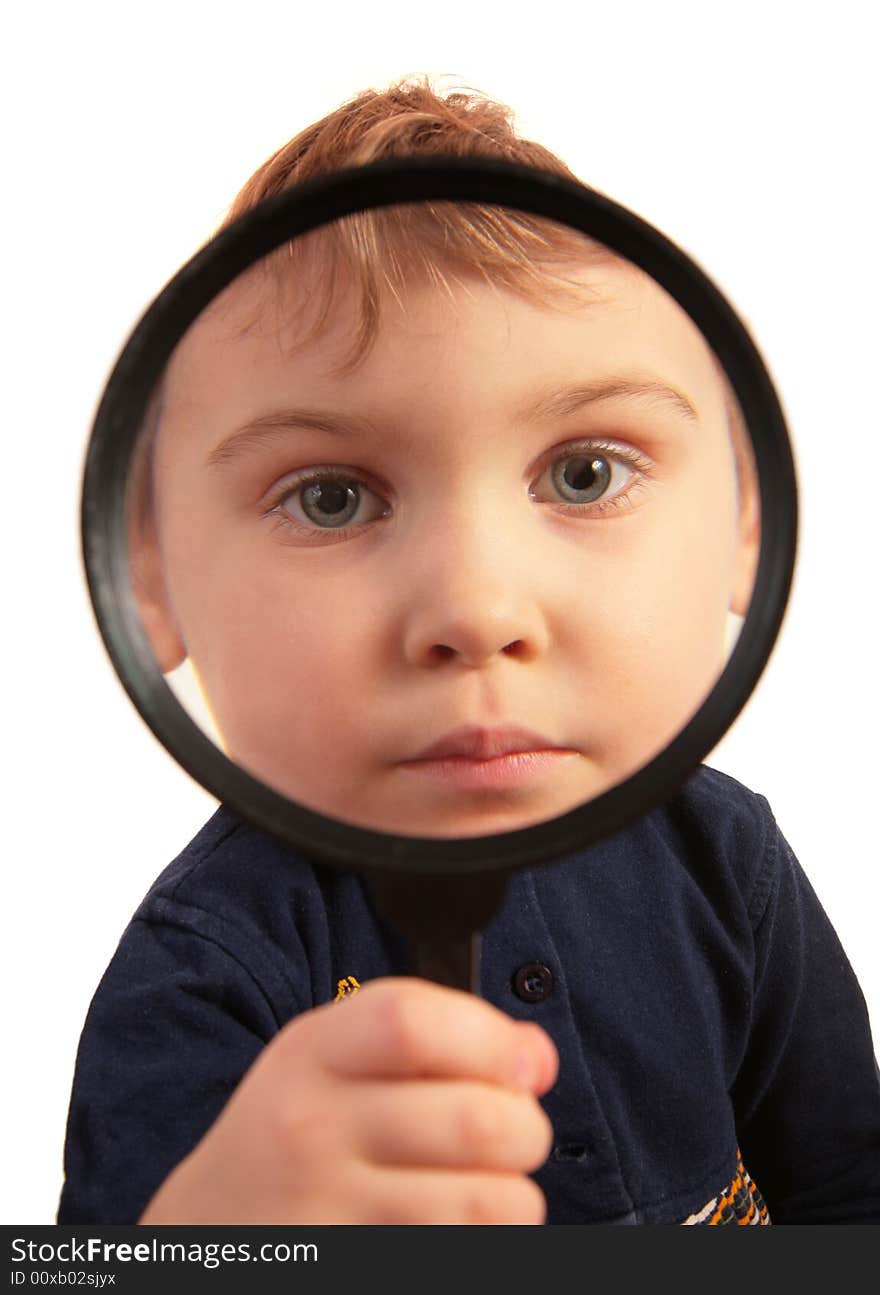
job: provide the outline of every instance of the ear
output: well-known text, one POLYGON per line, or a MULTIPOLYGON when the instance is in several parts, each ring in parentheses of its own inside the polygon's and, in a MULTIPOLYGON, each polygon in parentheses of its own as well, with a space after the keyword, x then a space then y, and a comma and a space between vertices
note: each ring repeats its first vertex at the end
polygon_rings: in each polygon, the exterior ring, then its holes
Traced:
POLYGON ((168 594, 158 540, 152 520, 142 520, 129 527, 129 566, 132 588, 143 625, 161 671, 166 674, 177 668, 187 658, 187 651, 176 623, 168 594))
POLYGON ((730 610, 745 618, 751 601, 760 551, 761 537, 760 510, 757 483, 750 482, 740 502, 738 533, 738 547, 735 565, 730 610))

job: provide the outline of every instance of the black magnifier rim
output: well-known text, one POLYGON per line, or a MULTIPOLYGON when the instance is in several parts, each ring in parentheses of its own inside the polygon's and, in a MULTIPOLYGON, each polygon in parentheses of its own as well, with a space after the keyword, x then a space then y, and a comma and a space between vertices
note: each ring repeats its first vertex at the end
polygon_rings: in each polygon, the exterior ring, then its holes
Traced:
POLYGON ((751 695, 775 643, 790 593, 797 543, 797 496, 795 468, 784 416, 770 376, 752 339, 726 298, 694 261, 641 217, 576 181, 501 160, 426 158, 379 163, 340 171, 300 185, 260 204, 211 240, 170 281, 137 324, 112 371, 96 416, 85 460, 82 495, 82 547, 90 597, 106 648, 129 697, 152 731, 186 771, 229 808, 282 841, 324 863, 353 870, 454 875, 527 866, 586 848, 669 800, 719 741, 751 695), (125 500, 129 465, 150 395, 177 343, 208 303, 243 270, 288 240, 360 210, 425 200, 471 202, 513 208, 565 224, 599 241, 645 270, 684 308, 714 350, 731 383, 751 437, 759 482, 761 509, 761 547, 753 594, 737 643, 714 689, 686 727, 661 753, 624 782, 559 817, 507 833, 456 839, 394 836, 328 818, 274 792, 226 757, 184 711, 157 666, 137 613, 128 575, 125 500))

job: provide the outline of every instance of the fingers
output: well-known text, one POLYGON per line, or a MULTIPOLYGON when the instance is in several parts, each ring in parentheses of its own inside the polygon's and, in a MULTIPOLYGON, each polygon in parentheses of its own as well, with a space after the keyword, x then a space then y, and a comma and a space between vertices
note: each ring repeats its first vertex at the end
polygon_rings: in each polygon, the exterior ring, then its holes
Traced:
POLYGON ((293 1022, 289 1047, 300 1048, 303 1031, 310 1031, 309 1049, 328 1070, 339 1076, 384 1079, 425 1078, 465 1078, 522 1089, 540 1095, 554 1084, 559 1061, 553 1044, 543 1030, 530 1023, 514 1021, 498 1009, 474 995, 413 979, 395 978, 372 982, 350 1000, 329 1004, 293 1022))
POLYGON ((555 1082, 557 1059, 552 1043, 538 1026, 515 1021, 476 996, 415 980, 397 978, 373 982, 351 999, 309 1011, 294 1019, 262 1052, 204 1138, 168 1177, 144 1216, 158 1222, 542 1223, 546 1214, 543 1195, 528 1175, 546 1160, 553 1132, 536 1098, 555 1082))
POLYGON ((368 1198, 362 1209, 363 1221, 368 1224, 410 1225, 414 1224, 541 1225, 546 1217, 546 1201, 539 1187, 530 1178, 509 1174, 462 1173, 440 1170, 387 1170, 372 1170, 368 1198))
POLYGON ((365 1083, 353 1091, 351 1101, 359 1109, 345 1113, 354 1122, 356 1149, 364 1158, 377 1165, 529 1173, 542 1166, 551 1149, 553 1133, 550 1121, 532 1095, 482 1083, 420 1080, 394 1083, 365 1083))

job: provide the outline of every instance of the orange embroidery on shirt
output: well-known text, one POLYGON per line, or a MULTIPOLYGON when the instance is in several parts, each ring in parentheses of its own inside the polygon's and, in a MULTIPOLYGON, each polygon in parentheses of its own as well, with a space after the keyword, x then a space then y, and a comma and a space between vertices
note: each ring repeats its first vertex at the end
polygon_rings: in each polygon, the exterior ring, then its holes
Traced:
POLYGON ((337 990, 334 1001, 338 1001, 353 994, 357 993, 360 988, 360 982, 353 976, 347 976, 337 981, 337 990))
POLYGON ((759 1190, 745 1168, 739 1151, 737 1157, 737 1172, 730 1184, 699 1211, 691 1215, 684 1221, 686 1225, 717 1225, 762 1226, 770 1223, 769 1213, 759 1190))

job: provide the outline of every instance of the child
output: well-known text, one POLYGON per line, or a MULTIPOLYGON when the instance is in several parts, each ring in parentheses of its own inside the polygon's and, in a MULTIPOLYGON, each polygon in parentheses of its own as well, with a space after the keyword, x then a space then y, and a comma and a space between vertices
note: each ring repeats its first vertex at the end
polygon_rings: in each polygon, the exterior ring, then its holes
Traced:
MULTIPOLYGON (((164 670, 190 657, 230 755, 252 772, 307 805, 365 826, 415 835, 471 835, 515 829, 562 813, 634 772, 679 730, 718 678, 727 615, 747 608, 758 545, 756 489, 735 408, 713 357, 684 313, 645 276, 598 247, 535 220, 473 225, 460 247, 440 212, 442 256, 401 216, 304 239, 295 277, 279 256, 224 293, 183 340, 166 373, 152 441, 148 507, 134 501, 134 576, 145 624, 164 670)), ((126 932, 91 1007, 77 1058, 59 1222, 767 1222, 877 1219, 880 1097, 864 1003, 835 936, 762 799, 717 772, 702 768, 667 806, 582 855, 515 875, 484 937, 483 1000, 405 978, 406 949, 375 914, 358 878, 319 870, 222 809, 157 881, 126 932)), ((499 106, 405 85, 359 97, 282 149, 245 188, 231 215, 309 175, 382 157, 431 152, 504 157, 564 173, 553 155, 516 137, 499 106)))

